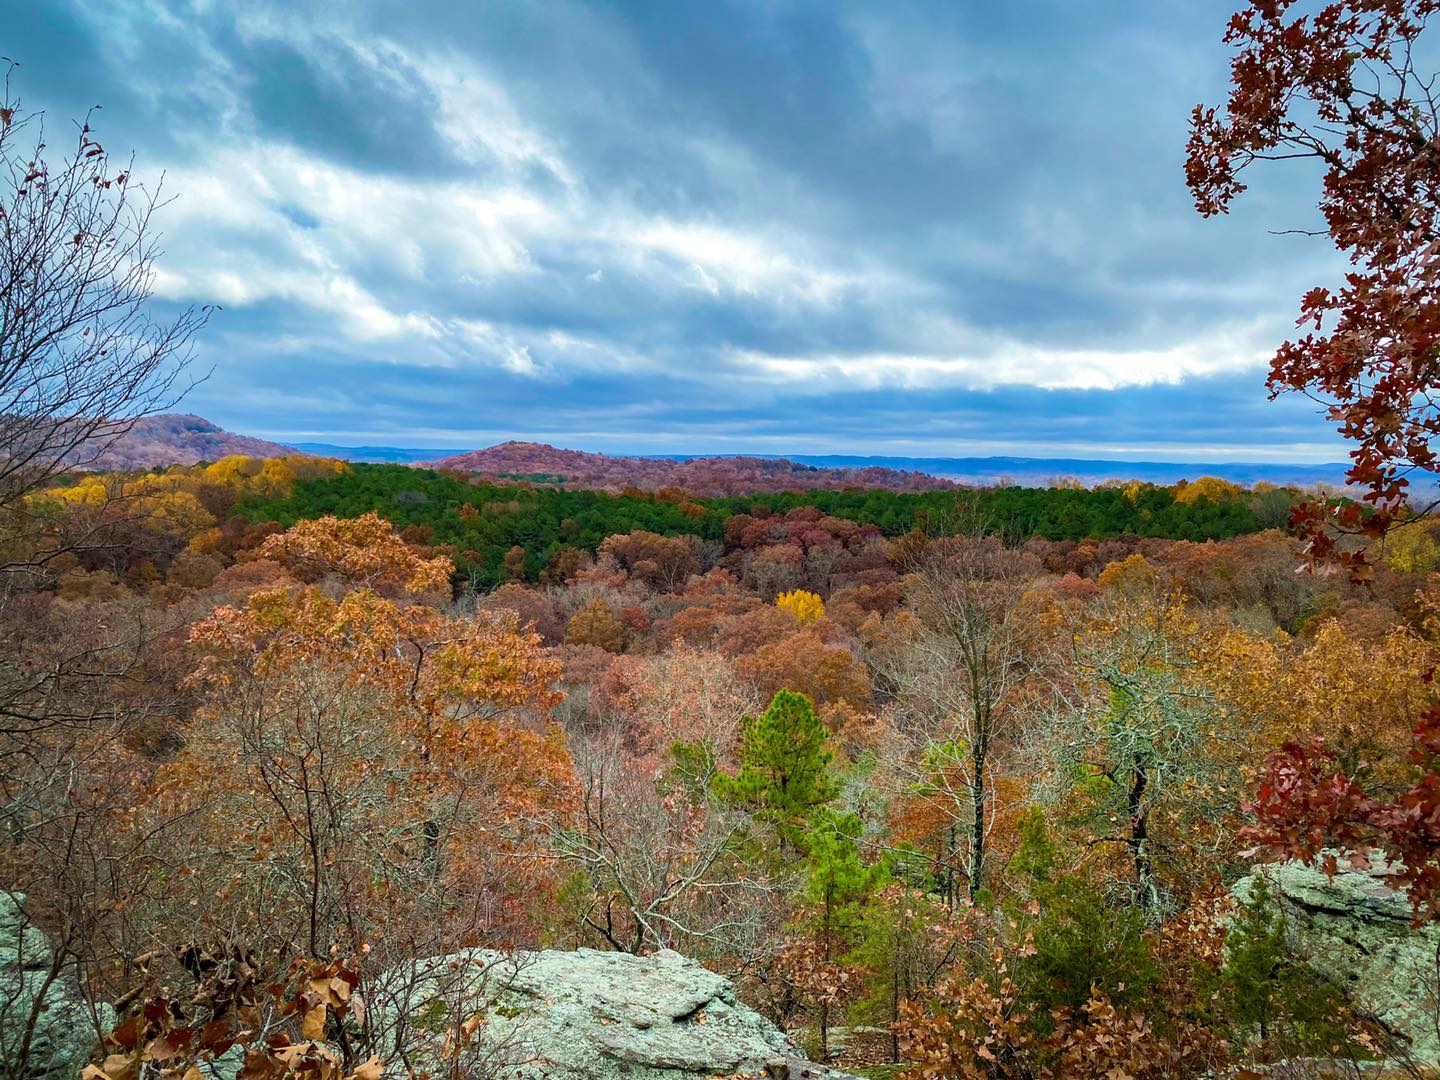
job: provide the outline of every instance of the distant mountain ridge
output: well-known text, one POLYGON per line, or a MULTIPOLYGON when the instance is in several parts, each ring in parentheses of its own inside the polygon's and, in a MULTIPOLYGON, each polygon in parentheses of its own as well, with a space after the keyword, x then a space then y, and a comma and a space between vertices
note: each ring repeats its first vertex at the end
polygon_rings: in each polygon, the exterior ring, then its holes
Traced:
POLYGON ((850 487, 867 487, 906 492, 944 489, 955 486, 951 480, 917 471, 871 466, 822 468, 789 459, 753 456, 714 456, 680 459, 665 457, 625 457, 562 449, 546 444, 512 441, 426 463, 428 467, 454 469, 500 479, 532 477, 603 490, 680 488, 694 495, 719 496, 814 489, 837 490, 850 487))
MULTIPOLYGON (((1133 480, 1168 485, 1202 476, 1216 476, 1244 486, 1263 481, 1280 485, 1309 486, 1320 484, 1345 485, 1348 463, 1173 462, 1117 459, 1040 458, 1012 456, 956 457, 920 457, 877 455, 790 455, 790 460, 823 468, 846 467, 879 467, 917 471, 967 484, 990 485, 1004 479, 1025 486, 1045 486, 1059 478, 1074 479, 1089 486, 1111 480, 1133 480)), ((663 455, 676 460, 687 460, 687 455, 663 455)))
POLYGON ((457 452, 454 448, 414 448, 366 445, 358 446, 347 446, 335 444, 301 441, 293 444, 297 449, 312 455, 355 462, 401 464, 410 464, 442 458, 457 452))
POLYGON ((502 480, 528 476, 603 490, 682 488, 695 494, 718 495, 818 488, 873 487, 899 491, 923 491, 960 485, 987 486, 1003 481, 1038 488, 1065 477, 1089 486, 1109 480, 1137 480, 1166 485, 1208 474, 1246 485, 1262 482, 1296 486, 1345 485, 1345 463, 1172 462, 1140 460, 990 456, 962 457, 876 455, 665 454, 615 455, 565 449, 535 442, 511 441, 459 454, 448 449, 371 445, 355 446, 303 441, 287 444, 234 433, 194 414, 167 414, 141 419, 130 433, 109 446, 95 467, 122 470, 144 469, 214 460, 232 454, 265 457, 306 454, 354 461, 421 465, 456 469, 502 480))
POLYGON ((226 456, 279 457, 301 453, 295 447, 226 431, 208 420, 192 414, 162 414, 139 419, 128 433, 112 442, 88 467, 103 470, 125 470, 148 469, 173 465, 191 465, 201 461, 213 461, 226 456))

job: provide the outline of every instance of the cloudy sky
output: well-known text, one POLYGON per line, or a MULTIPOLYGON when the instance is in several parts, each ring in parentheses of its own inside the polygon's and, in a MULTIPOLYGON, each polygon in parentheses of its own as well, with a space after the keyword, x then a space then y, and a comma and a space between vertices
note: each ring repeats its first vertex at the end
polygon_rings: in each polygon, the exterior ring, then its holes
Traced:
POLYGON ((284 438, 466 448, 518 436, 596 450, 1076 455, 1181 459, 1339 460, 1344 448, 1304 399, 1266 400, 1266 356, 1291 328, 1302 289, 1335 278, 1339 266, 1323 241, 1274 233, 1313 224, 1314 177, 1297 170, 1259 178, 1233 216, 1207 222, 1192 210, 1181 172, 1189 108, 1224 97, 1227 56, 1219 41, 1228 6, 1209 0, 1033 0, 1027 3, 668 0, 641 2, 354 0, 329 4, 30 0, 0 24, 0 51, 20 62, 15 83, 54 133, 97 102, 105 145, 136 152, 136 174, 176 196, 161 216, 165 253, 156 288, 167 303, 220 303, 200 350, 213 375, 185 405, 233 430, 284 438))

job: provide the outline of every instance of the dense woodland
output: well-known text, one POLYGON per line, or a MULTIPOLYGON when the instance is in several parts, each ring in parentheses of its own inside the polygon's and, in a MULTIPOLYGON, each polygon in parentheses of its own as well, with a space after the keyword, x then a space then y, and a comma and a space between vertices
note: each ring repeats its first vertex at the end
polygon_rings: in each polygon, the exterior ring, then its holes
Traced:
MULTIPOLYGON (((1275 354, 1270 387, 1323 399, 1352 447, 1353 500, 1203 479, 1187 485, 738 493, 582 490, 561 476, 484 477, 293 456, 241 456, 146 471, 104 471, 105 451, 183 398, 205 309, 154 313, 154 194, 135 185, 83 124, 69 149, 47 152, 38 120, 8 94, 0 112, 0 914, 15 955, 0 955, 2 1080, 34 1080, 60 986, 78 995, 65 1032, 91 1054, 86 1080, 204 1080, 226 1053, 242 1080, 500 1076, 478 1037, 486 1015, 457 990, 471 947, 680 951, 733 978, 741 994, 823 1061, 916 1080, 1358 1075, 1364 1061, 1423 1076, 1407 1045, 1342 974, 1311 966, 1266 887, 1231 888, 1265 860, 1382 868, 1422 928, 1440 912, 1440 519, 1408 498, 1410 478, 1435 473, 1440 166, 1435 99, 1412 63, 1431 0, 1348 0, 1301 14, 1289 0, 1254 0, 1230 21, 1234 91, 1225 107, 1195 109, 1185 177, 1202 214, 1222 213, 1244 191, 1243 170, 1276 157, 1313 157, 1326 174, 1320 205, 1331 240, 1352 262, 1343 285, 1303 296, 1300 331, 1275 354)), ((1434 981, 1419 987, 1427 1015, 1440 1015, 1434 981)))
MULTIPOLYGON (((753 522, 812 508, 893 538, 918 527, 945 534, 959 530, 1020 540, 1036 536, 1050 540, 1097 541, 1124 535, 1166 539, 1223 539, 1283 525, 1300 493, 1266 486, 1250 492, 1210 477, 1172 488, 1124 482, 1090 490, 1083 487, 959 489, 914 493, 875 489, 792 491, 720 498, 698 497, 676 487, 649 493, 632 488, 618 494, 531 483, 490 484, 450 471, 435 472, 390 465, 354 464, 340 472, 304 477, 285 496, 243 495, 223 512, 258 521, 294 522, 327 514, 351 517, 371 510, 428 542, 444 545, 463 575, 476 584, 494 586, 516 577, 536 581, 555 563, 562 570, 577 550, 594 553, 608 536, 637 529, 733 547, 753 522)), ((186 485, 179 472, 169 479, 144 482, 186 485)), ((220 507, 226 496, 213 495, 210 503, 220 507)))
MULTIPOLYGON (((1427 698, 1440 606, 1438 527, 1422 521, 1377 543, 1372 581, 1296 572, 1298 541, 1256 518, 1283 512, 1298 492, 1244 492, 1222 484, 910 494, 852 491, 716 500, 475 484, 453 474, 317 460, 236 458, 151 473, 67 475, 27 498, 30 543, 77 536, 7 614, 8 645, 44 671, 101 663, 103 680, 15 676, 6 698, 21 713, 40 687, 53 718, 8 744, 7 776, 24 782, 3 871, 47 917, 96 999, 117 999, 147 978, 166 984, 177 945, 243 949, 256 978, 272 979, 297 960, 353 959, 359 984, 466 943, 684 951, 737 978, 748 998, 824 1057, 831 1027, 872 1030, 847 1051, 861 1061, 904 1061, 967 1076, 986 1046, 1024 1063, 1005 1075, 1091 1075, 1089 1061, 1157 1076, 1316 1052, 1371 1057, 1386 1037, 1288 953, 1265 907, 1234 917, 1224 889, 1248 870, 1245 808, 1267 754, 1311 731, 1389 791, 1407 783, 1410 721, 1427 698), (1154 533, 1221 534, 1198 542, 1154 533)), ((358 1062, 396 1034, 353 1029, 358 1062)))

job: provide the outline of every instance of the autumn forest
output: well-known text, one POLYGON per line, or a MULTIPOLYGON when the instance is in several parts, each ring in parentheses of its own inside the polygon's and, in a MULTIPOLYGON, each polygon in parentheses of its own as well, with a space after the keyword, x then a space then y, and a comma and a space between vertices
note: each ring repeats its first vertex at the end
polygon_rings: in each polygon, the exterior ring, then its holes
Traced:
POLYGON ((196 352, 229 314, 157 298, 159 196, 82 119, 72 144, 19 100, 24 71, 12 69, 0 127, 0 1080, 378 1080, 382 1077, 787 1076, 995 1079, 1432 1076, 1440 1058, 1440 528, 1430 503, 1440 377, 1440 113, 1422 56, 1433 0, 1253 0, 1221 30, 1233 58, 1229 101, 1195 108, 1183 177, 1202 216, 1223 215, 1274 157, 1310 157, 1320 172, 1321 237, 1350 261, 1344 280, 1295 298, 1293 339, 1274 342, 1269 391, 1317 398, 1351 450, 1346 487, 1250 486, 1203 474, 1169 487, 1132 480, 971 487, 919 473, 805 468, 769 459, 641 460, 507 445, 421 465, 352 462, 225 435, 176 409, 204 374, 196 352), (593 1031, 544 1042, 570 991, 520 990, 571 956, 575 965, 634 962, 634 986, 585 1006, 593 1031), (724 985, 663 1016, 634 1020, 638 990, 675 954, 724 985), (692 1048, 655 1050, 672 1027, 692 1048))

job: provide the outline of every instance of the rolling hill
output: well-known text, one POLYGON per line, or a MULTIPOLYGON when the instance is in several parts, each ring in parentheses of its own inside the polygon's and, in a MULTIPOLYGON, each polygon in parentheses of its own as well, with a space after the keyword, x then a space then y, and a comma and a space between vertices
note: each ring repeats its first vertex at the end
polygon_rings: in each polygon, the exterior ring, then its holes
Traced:
POLYGON ((245 455, 257 457, 275 457, 301 453, 293 447, 261 439, 229 432, 201 417, 189 414, 163 414, 140 419, 128 433, 112 442, 93 462, 86 460, 86 467, 104 470, 148 469, 170 465, 190 465, 202 461, 213 461, 228 455, 245 455))
POLYGON ((722 456, 684 459, 616 456, 561 449, 545 444, 512 441, 426 463, 429 467, 459 470, 497 479, 534 479, 584 488, 616 491, 631 487, 649 491, 673 487, 698 495, 717 496, 817 489, 835 490, 859 486, 911 493, 953 487, 953 481, 917 471, 905 471, 875 466, 823 468, 781 458, 722 456))

